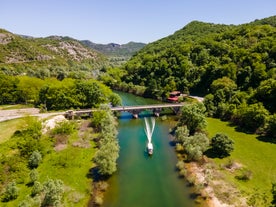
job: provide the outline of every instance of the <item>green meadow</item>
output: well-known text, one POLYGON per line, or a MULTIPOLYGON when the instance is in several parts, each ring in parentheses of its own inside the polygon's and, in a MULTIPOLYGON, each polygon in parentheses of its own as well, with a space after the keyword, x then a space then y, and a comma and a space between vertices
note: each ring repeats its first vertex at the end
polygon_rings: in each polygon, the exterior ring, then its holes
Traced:
POLYGON ((225 176, 228 181, 236 184, 243 193, 247 194, 266 194, 266 196, 271 197, 270 192, 272 187, 271 183, 276 181, 276 144, 269 142, 261 141, 258 135, 252 134, 246 134, 238 131, 227 122, 220 121, 219 119, 207 118, 207 130, 210 137, 219 132, 222 132, 228 135, 234 142, 234 150, 229 157, 221 159, 215 158, 214 160, 218 165, 223 166, 227 165, 230 162, 234 162, 240 164, 242 168, 246 170, 250 175, 250 179, 246 180, 237 179, 237 176, 240 176, 241 172, 240 170, 236 170, 233 172, 231 172, 222 167, 219 169, 227 176, 225 176))
MULTIPOLYGON (((87 205, 90 199, 92 190, 92 181, 93 181, 89 172, 93 165, 92 159, 95 152, 95 148, 93 138, 95 135, 91 127, 84 123, 85 121, 79 121, 77 128, 68 138, 66 144, 58 149, 54 148, 54 141, 50 135, 46 134, 41 137, 45 146, 46 153, 43 157, 41 164, 38 166, 37 171, 39 176, 38 181, 42 184, 49 179, 58 179, 62 181, 64 185, 64 195, 62 201, 63 205, 66 206, 82 207, 87 205), (82 127, 83 123, 86 127, 82 127)), ((0 155, 1 161, 5 160, 5 164, 0 166, 0 178, 2 183, 13 181, 15 181, 19 190, 19 194, 17 199, 7 202, 0 202, 0 206, 9 207, 19 206, 22 201, 26 201, 34 206, 39 206, 38 202, 36 202, 36 198, 31 197, 32 185, 30 185, 30 179, 29 174, 31 170, 28 167, 28 160, 20 156, 20 155, 16 146, 17 139, 12 137, 15 131, 23 129, 26 123, 25 119, 16 119, 11 121, 0 122, 0 155)), ((0 184, 0 188, 4 187, 0 184)))

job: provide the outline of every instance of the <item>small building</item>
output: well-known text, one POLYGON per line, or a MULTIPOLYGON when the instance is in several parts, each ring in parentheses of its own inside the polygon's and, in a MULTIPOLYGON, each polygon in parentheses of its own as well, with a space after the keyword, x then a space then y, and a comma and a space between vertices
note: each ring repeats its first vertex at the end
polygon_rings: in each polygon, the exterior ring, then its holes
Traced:
POLYGON ((169 97, 167 99, 168 102, 174 103, 179 102, 179 97, 186 97, 189 95, 187 94, 183 94, 179 91, 173 91, 169 93, 169 97))
POLYGON ((181 92, 179 91, 173 91, 169 93, 169 97, 167 99, 168 102, 178 102, 178 98, 181 96, 181 92))

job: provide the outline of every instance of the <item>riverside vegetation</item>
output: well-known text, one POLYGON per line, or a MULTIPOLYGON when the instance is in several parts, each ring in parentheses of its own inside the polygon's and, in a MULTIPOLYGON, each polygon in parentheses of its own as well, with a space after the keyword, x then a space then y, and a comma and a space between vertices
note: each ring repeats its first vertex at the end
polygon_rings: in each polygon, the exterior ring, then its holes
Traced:
MULTIPOLYGON (((276 36, 276 16, 241 25, 219 25, 194 21, 169 36, 145 46, 121 67, 109 67, 101 62, 100 56, 83 59, 84 54, 75 53, 76 62, 71 62, 68 48, 74 48, 71 44, 57 42, 56 37, 50 38, 52 42, 50 46, 41 39, 35 40, 37 47, 17 47, 30 43, 1 29, 1 45, 0 104, 31 103, 44 110, 58 110, 76 108, 97 107, 102 103, 119 104, 119 99, 105 84, 113 88, 148 97, 163 99, 173 90, 179 90, 185 93, 194 93, 205 96, 203 105, 192 105, 182 109, 182 114, 189 114, 189 121, 183 115, 176 130, 176 149, 179 153, 181 162, 177 164, 181 174, 187 176, 190 183, 196 184, 196 195, 201 194, 202 198, 208 200, 210 195, 231 206, 235 200, 231 195, 235 196, 239 205, 250 206, 275 206, 276 201, 275 178, 275 165, 273 161, 275 156, 276 120, 276 36), (216 193, 208 191, 215 177, 220 178, 220 186, 215 186, 216 193), (200 183, 195 176, 196 172, 203 172, 204 178, 200 183), (65 50, 51 54, 48 49, 58 51, 66 44, 65 50), (222 183, 227 185, 228 193, 223 191, 222 183), (90 78, 98 78, 98 80, 87 80, 90 78), (211 118, 205 119, 203 113, 211 118), (63 57, 69 57, 65 60, 61 58, 64 51, 63 57), (53 59, 53 55, 61 55, 53 59), (218 118, 226 122, 222 122, 214 118, 218 118), (38 45, 44 45, 41 49, 38 45)), ((79 150, 70 144, 78 139, 76 128, 81 128, 81 124, 72 124, 73 131, 65 135, 51 134, 47 136, 40 133, 41 123, 34 121, 27 122, 18 120, 10 122, 18 124, 18 131, 6 133, 13 135, 11 139, 3 138, 1 146, 1 178, 2 200, 6 206, 15 204, 26 205, 28 201, 47 206, 57 204, 62 200, 65 204, 85 202, 87 192, 93 191, 89 188, 82 190, 72 176, 68 176, 68 180, 56 179, 66 175, 66 168, 71 174, 79 163, 72 164, 73 160, 70 156, 80 156, 86 169, 91 169, 91 157, 87 158, 87 154, 93 156, 95 152, 93 147, 79 150), (53 150, 52 145, 65 139, 68 144, 66 148, 58 152, 53 150), (59 167, 50 169, 49 165, 59 167), (54 191, 56 196, 50 194, 54 191), (27 182, 28 174, 30 178, 27 182)), ((96 134, 89 136, 88 141, 97 137, 97 133, 107 133, 108 138, 98 142, 96 147, 103 147, 102 143, 107 143, 115 149, 107 163, 112 163, 111 167, 104 170, 98 167, 97 171, 107 175, 114 172, 114 158, 117 156, 118 144, 109 142, 116 136, 116 131, 103 132, 99 127, 96 134)), ((104 168, 106 163, 101 163, 96 157, 93 161, 104 168)), ((99 193, 96 203, 100 204, 102 198, 99 193)), ((87 186, 87 179, 80 182, 86 182, 81 186, 87 186)), ((99 114, 99 117, 110 117, 107 115, 99 114)), ((99 122, 95 121, 95 126, 100 127, 99 122)), ((88 181, 92 177, 89 170, 88 181)), ((96 142, 87 141, 93 146, 96 142)), ((86 51, 88 55, 92 51, 86 51)))
MULTIPOLYGON (((30 117, 17 120, 16 128, 11 130, 10 134, 14 133, 9 139, 4 141, 0 146, 0 156, 1 166, 0 170, 1 184, 1 206, 58 206, 62 203, 63 206, 85 206, 89 202, 92 192, 95 204, 101 204, 102 200, 102 191, 106 185, 102 180, 96 179, 92 169, 97 169, 98 176, 103 176, 110 175, 116 171, 116 161, 118 157, 119 146, 116 137, 116 122, 111 112, 107 110, 108 106, 101 109, 103 110, 97 112, 92 122, 88 120, 80 120, 70 121, 63 119, 55 123, 55 126, 47 126, 47 121, 42 123, 38 118, 30 117), (92 186, 91 183, 93 180, 97 183, 92 186)), ((7 133, 1 136, 1 140, 6 139, 7 133)), ((4 126, 8 122, 4 122, 4 126)), ((3 125, 1 122, 0 127, 3 125)))

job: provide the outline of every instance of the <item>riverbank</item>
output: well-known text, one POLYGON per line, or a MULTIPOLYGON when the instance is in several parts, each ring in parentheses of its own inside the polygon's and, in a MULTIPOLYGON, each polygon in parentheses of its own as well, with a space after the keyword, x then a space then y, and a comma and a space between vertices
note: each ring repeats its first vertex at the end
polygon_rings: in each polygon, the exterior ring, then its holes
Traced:
MULTIPOLYGON (((186 178, 190 184, 190 185, 194 187, 196 200, 200 207, 237 207, 235 206, 244 207, 248 207, 246 200, 237 187, 230 183, 225 180, 225 176, 220 170, 218 166, 211 160, 204 156, 202 160, 198 162, 185 163, 186 173, 186 178)), ((230 169, 228 170, 234 170, 234 168, 230 169)), ((228 166, 224 166, 225 168, 228 166)))

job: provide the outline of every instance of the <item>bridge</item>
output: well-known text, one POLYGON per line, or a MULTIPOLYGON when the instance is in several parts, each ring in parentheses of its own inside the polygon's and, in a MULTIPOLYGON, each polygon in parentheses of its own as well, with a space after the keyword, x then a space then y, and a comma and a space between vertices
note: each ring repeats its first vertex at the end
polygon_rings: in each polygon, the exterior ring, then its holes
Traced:
MULTIPOLYGON (((170 104, 161 104, 145 105, 127 106, 111 107, 111 111, 120 112, 127 112, 132 114, 134 118, 138 118, 140 113, 143 111, 152 111, 154 115, 158 117, 163 109, 170 108, 176 114, 177 114, 182 106, 184 106, 184 103, 172 103, 170 104)), ((76 116, 76 117, 87 116, 92 116, 93 111, 95 111, 98 109, 88 109, 84 110, 78 110, 76 111, 70 110, 65 113, 65 117, 71 119, 76 116)))

